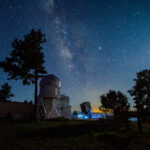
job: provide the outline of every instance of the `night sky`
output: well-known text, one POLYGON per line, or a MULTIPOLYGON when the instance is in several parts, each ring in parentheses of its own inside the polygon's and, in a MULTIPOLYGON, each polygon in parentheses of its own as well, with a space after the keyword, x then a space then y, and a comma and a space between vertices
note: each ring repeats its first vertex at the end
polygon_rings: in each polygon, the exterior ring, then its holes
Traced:
MULTIPOLYGON (((62 82, 62 94, 70 95, 70 102, 72 106, 72 110, 76 109, 79 110, 79 104, 84 101, 91 101, 91 105, 97 108, 100 104, 99 98, 101 94, 106 93, 110 89, 120 90, 129 97, 129 101, 133 104, 132 99, 127 92, 133 85, 133 78, 135 78, 137 72, 143 69, 150 69, 150 1, 146 0, 0 0, 0 61, 4 60, 5 57, 9 55, 12 49, 11 44, 15 38, 22 39, 24 35, 28 34, 32 28, 36 29, 40 29, 46 34, 47 42, 43 45, 45 57, 45 66, 49 74, 54 74, 59 77, 62 82)), ((34 94, 34 85, 23 86, 21 80, 12 80, 8 83, 12 86, 12 92, 16 95, 12 99, 16 101, 33 100, 34 94)), ((7 81, 7 75, 1 68, 0 73, 0 86, 7 81)))

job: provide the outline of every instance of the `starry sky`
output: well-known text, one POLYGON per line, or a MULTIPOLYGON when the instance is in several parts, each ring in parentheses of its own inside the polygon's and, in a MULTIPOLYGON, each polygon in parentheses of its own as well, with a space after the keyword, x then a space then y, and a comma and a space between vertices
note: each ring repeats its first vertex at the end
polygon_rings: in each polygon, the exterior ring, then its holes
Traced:
MULTIPOLYGON (((150 63, 150 1, 146 0, 31 0, 0 0, 0 60, 4 60, 5 57, 9 55, 12 49, 11 44, 15 38, 22 39, 24 35, 28 34, 32 28, 36 29, 40 29, 46 34, 47 42, 43 45, 45 57, 45 66, 48 73, 57 75, 62 82, 62 86, 61 93, 70 96, 70 102, 72 106, 72 110, 80 110, 79 104, 84 101, 90 101, 93 107, 97 107, 101 104, 99 98, 101 94, 108 92, 109 89, 120 90, 127 95, 132 106, 133 102, 132 99, 127 92, 133 85, 133 80, 136 76, 136 72, 146 68, 149 69, 150 63)), ((12 80, 8 83, 12 86, 12 91, 15 96, 11 99, 15 101, 34 100, 34 85, 23 86, 21 81, 16 81, 12 80)), ((7 74, 0 68, 0 86, 7 81, 7 74)))

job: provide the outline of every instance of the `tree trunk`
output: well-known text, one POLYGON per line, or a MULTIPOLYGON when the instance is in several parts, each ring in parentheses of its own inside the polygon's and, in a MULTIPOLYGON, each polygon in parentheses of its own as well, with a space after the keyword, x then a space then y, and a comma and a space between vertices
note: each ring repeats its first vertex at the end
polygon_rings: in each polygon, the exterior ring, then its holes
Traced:
POLYGON ((138 114, 138 124, 139 132, 142 133, 143 131, 141 121, 141 114, 138 114))
POLYGON ((35 71, 35 87, 34 100, 34 118, 36 121, 37 113, 37 101, 38 87, 38 83, 37 85, 38 78, 37 71, 35 71))
POLYGON ((130 131, 130 127, 129 120, 128 121, 129 117, 129 112, 125 112, 126 125, 127 130, 130 131))

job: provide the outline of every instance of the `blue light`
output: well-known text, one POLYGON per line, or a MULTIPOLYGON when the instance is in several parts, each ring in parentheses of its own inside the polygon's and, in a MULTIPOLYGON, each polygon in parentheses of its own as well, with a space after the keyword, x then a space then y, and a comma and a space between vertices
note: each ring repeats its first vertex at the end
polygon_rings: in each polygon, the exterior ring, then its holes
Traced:
POLYGON ((86 119, 84 120, 89 119, 96 119, 103 118, 103 115, 99 113, 98 114, 94 114, 91 108, 88 113, 89 114, 79 113, 76 115, 72 115, 72 118, 75 119, 86 119))
POLYGON ((134 122, 137 122, 138 120, 138 118, 136 117, 131 117, 127 120, 134 122))
POLYGON ((84 114, 83 119, 88 119, 89 117, 85 115, 84 114))

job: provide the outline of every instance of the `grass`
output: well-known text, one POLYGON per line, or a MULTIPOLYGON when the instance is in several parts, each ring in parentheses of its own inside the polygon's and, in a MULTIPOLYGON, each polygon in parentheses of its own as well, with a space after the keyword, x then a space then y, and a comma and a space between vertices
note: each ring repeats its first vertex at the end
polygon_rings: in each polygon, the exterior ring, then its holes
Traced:
POLYGON ((113 126, 112 122, 106 122, 84 121, 40 121, 29 123, 5 121, 0 121, 0 150, 81 150, 79 149, 86 150, 149 150, 150 144, 150 124, 146 123, 145 122, 143 126, 144 130, 143 134, 139 134, 138 132, 136 123, 131 123, 131 132, 125 130, 124 126, 119 124, 117 128, 113 126))

